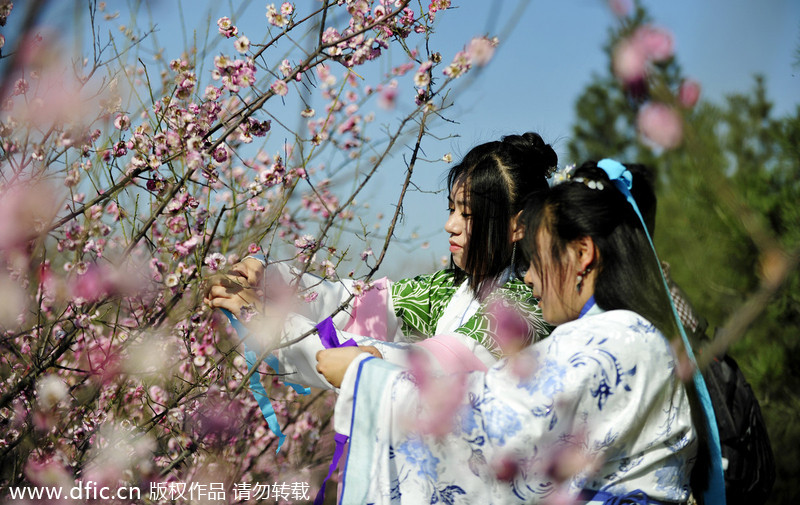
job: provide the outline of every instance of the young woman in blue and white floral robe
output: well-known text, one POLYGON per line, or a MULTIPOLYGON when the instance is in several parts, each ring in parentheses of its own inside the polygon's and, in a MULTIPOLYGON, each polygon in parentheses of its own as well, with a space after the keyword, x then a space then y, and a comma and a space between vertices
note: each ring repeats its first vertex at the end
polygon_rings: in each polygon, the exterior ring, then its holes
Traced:
POLYGON ((666 292, 660 288, 656 261, 635 214, 596 165, 577 173, 590 174, 559 186, 526 212, 526 243, 532 264, 525 279, 539 300, 546 321, 558 325, 550 337, 500 361, 486 372, 473 372, 452 383, 451 393, 462 400, 449 420, 449 430, 420 429, 441 407, 425 392, 431 388, 430 379, 353 350, 336 349, 319 352, 317 369, 335 384, 342 383, 335 411, 335 430, 351 437, 341 503, 537 503, 551 500, 555 503, 683 503, 691 493, 689 479, 699 446, 686 386, 677 377, 673 345, 658 328, 673 332, 666 292))
POLYGON ((621 310, 604 312, 595 305, 580 319, 558 326, 549 338, 530 346, 512 360, 504 359, 485 373, 474 372, 467 377, 463 407, 454 415, 452 432, 439 440, 404 428, 410 419, 423 414, 411 373, 364 354, 347 369, 336 408, 335 429, 350 435, 351 446, 342 503, 530 503, 559 491, 575 495, 583 489, 603 490, 619 496, 643 488, 651 498, 682 503, 689 495, 688 474, 697 448, 686 391, 674 376, 675 361, 669 343, 651 323, 633 312, 621 310), (553 465, 570 466, 570 458, 598 459, 589 468, 569 477, 561 489, 553 465), (497 479, 498 467, 508 463, 522 467, 508 480, 497 479), (514 366, 529 357, 535 366, 535 373, 519 375, 514 366))

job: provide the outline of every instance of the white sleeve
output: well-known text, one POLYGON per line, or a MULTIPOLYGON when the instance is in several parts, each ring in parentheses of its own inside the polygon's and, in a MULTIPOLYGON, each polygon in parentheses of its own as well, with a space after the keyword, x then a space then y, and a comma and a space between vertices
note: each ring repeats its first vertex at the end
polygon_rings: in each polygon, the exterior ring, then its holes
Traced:
MULTIPOLYGON (((280 364, 280 374, 286 374, 285 380, 316 388, 329 389, 333 388, 322 375, 316 371, 316 353, 324 348, 318 334, 311 334, 301 340, 286 347, 280 348, 275 353, 280 364)), ((339 343, 343 343, 352 338, 359 346, 375 346, 387 361, 403 366, 407 365, 407 350, 410 344, 387 342, 369 337, 353 334, 336 329, 337 336, 339 343)), ((284 322, 279 341, 284 344, 315 328, 317 323, 299 314, 289 314, 284 322)))
POLYGON ((369 354, 365 353, 356 357, 347 368, 340 387, 339 394, 335 404, 334 413, 334 432, 342 434, 349 435, 351 425, 353 406, 355 395, 355 384, 360 363, 364 360, 370 358, 369 354))
MULTIPOLYGON (((294 286, 299 293, 312 294, 316 297, 311 301, 301 301, 294 307, 294 311, 312 321, 320 322, 335 312, 354 291, 354 281, 350 279, 324 279, 313 274, 307 273, 300 275, 299 271, 285 263, 271 263, 265 266, 264 279, 263 285, 268 287, 273 296, 284 288, 288 293, 290 284, 294 286)), ((390 291, 391 282, 387 278, 388 288, 388 298, 386 311, 387 335, 374 336, 376 340, 385 340, 389 341, 402 340, 401 322, 394 312, 390 291)), ((346 308, 333 316, 334 325, 338 328, 344 328, 350 320, 351 314, 346 308)), ((250 256, 260 261, 264 264, 263 258, 256 256, 250 256)))

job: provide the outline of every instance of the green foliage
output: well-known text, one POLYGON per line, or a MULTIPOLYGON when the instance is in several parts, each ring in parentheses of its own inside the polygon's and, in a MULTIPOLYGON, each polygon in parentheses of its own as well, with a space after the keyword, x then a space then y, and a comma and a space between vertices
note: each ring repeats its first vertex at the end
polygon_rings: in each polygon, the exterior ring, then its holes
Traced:
MULTIPOLYGON (((764 248, 772 240, 791 251, 800 244, 800 111, 775 119, 762 77, 756 77, 753 89, 729 96, 721 104, 701 103, 693 110, 684 110, 684 143, 674 151, 657 152, 638 141, 635 123, 638 104, 610 73, 593 79, 576 103, 577 118, 569 151, 572 163, 612 156, 624 161, 647 163, 657 171, 658 210, 656 244, 662 259, 670 262, 672 278, 684 289, 700 314, 708 319, 710 331, 723 325, 760 284, 763 273, 769 270, 770 251, 764 248)), ((800 454, 800 367, 800 276, 796 270, 745 336, 730 350, 758 395, 775 450, 778 476, 770 503, 795 503, 800 494, 800 484, 794 477, 800 454)), ((653 69, 661 86, 673 87, 678 81, 678 65, 671 61, 666 67, 653 69)), ((621 31, 612 34, 611 48, 621 31)))

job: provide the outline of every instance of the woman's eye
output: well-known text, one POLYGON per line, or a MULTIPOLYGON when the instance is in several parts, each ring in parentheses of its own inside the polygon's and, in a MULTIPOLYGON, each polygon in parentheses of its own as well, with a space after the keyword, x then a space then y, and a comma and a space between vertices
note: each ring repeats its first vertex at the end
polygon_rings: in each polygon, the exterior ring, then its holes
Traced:
POLYGON ((455 209, 451 207, 449 207, 448 206, 447 211, 449 214, 453 214, 455 210, 455 209))

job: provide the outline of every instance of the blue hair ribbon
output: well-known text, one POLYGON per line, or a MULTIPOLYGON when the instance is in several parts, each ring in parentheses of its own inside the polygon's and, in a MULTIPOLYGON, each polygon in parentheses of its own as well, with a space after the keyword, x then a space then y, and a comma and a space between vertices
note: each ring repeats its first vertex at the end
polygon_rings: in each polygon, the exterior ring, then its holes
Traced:
POLYGON ((697 366, 696 360, 688 339, 673 302, 665 275, 660 267, 660 262, 652 239, 637 204, 630 191, 632 184, 632 175, 621 163, 615 160, 606 158, 598 162, 596 166, 605 171, 611 181, 627 200, 639 218, 654 254, 658 261, 663 283, 670 301, 670 305, 686 350, 687 355, 695 366, 693 380, 705 415, 706 427, 710 438, 709 443, 709 448, 711 455, 711 466, 709 470, 709 486, 704 492, 704 503, 717 505, 726 503, 724 476, 722 465, 722 458, 718 428, 709 393, 705 382, 697 366))
MULTIPOLYGON (((270 429, 276 436, 278 440, 278 446, 275 453, 279 452, 282 445, 286 437, 282 432, 279 425, 276 414, 265 389, 261 383, 258 373, 253 373, 250 377, 249 382, 250 388, 270 429)), ((229 311, 225 309, 221 309, 234 329, 242 340, 245 350, 244 354, 249 370, 257 368, 260 363, 258 360, 258 356, 254 351, 249 350, 245 342, 249 335, 247 328, 229 311)), ((270 354, 265 360, 268 366, 272 368, 276 373, 280 373, 280 366, 278 360, 274 355, 270 354)), ((293 383, 285 382, 285 384, 293 388, 298 394, 305 395, 310 394, 310 389, 293 383)))

